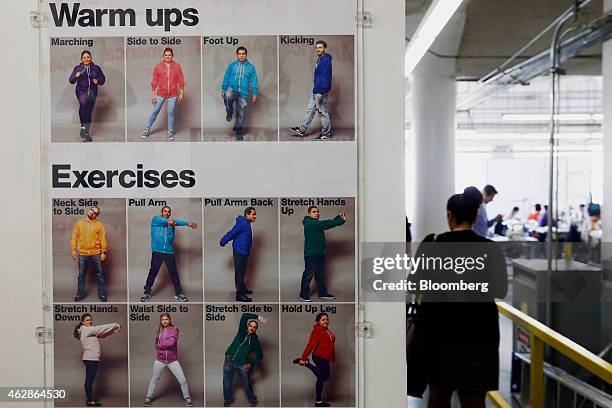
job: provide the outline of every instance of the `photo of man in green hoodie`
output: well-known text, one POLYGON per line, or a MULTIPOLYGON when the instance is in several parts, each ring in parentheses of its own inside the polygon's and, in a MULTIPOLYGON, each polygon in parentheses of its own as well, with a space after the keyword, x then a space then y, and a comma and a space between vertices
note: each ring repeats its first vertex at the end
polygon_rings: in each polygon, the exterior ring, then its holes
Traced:
POLYGON ((314 275, 318 290, 319 298, 324 299, 335 299, 335 296, 328 292, 325 282, 325 254, 326 244, 324 231, 344 224, 347 219, 346 213, 343 212, 332 219, 320 220, 320 214, 318 206, 310 206, 307 211, 308 215, 304 217, 302 223, 304 227, 304 259, 305 267, 302 275, 300 292, 299 296, 302 301, 309 302, 313 301, 309 295, 311 281, 314 275))
POLYGON ((253 407, 257 405, 257 397, 253 390, 252 384, 249 375, 249 371, 255 365, 259 365, 263 357, 263 352, 256 332, 260 322, 265 324, 267 322, 264 316, 251 313, 243 313, 240 320, 238 330, 232 342, 225 353, 225 359, 223 367, 223 385, 224 407, 230 407, 233 401, 233 381, 235 373, 238 372, 248 399, 249 405, 253 407))

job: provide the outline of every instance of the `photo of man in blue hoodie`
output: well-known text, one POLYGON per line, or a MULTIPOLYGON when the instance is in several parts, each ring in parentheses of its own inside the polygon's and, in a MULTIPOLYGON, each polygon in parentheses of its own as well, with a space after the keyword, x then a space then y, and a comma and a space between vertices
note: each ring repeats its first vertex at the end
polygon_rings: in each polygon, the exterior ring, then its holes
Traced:
POLYGON ((197 224, 171 217, 172 212, 170 207, 164 206, 161 211, 161 215, 157 215, 152 218, 150 227, 151 231, 151 249, 152 251, 151 264, 144 288, 144 293, 140 300, 144 303, 152 298, 152 287, 162 264, 165 263, 175 290, 175 299, 180 302, 188 302, 188 298, 184 295, 178 274, 174 252, 173 242, 175 235, 175 227, 187 226, 193 229, 197 229, 197 224))
POLYGON ((237 141, 243 140, 244 128, 248 103, 249 89, 252 95, 251 103, 255 103, 258 95, 258 81, 255 67, 247 58, 247 49, 242 46, 237 48, 236 53, 236 59, 229 64, 225 72, 221 87, 221 96, 225 104, 226 110, 226 121, 231 122, 234 112, 234 104, 236 104, 236 119, 233 128, 235 132, 237 141))
POLYGON ((315 67, 312 92, 309 97, 309 102, 306 111, 304 119, 300 125, 295 127, 291 127, 290 130, 294 136, 303 138, 306 137, 306 132, 310 125, 317 111, 321 119, 322 126, 321 133, 314 139, 318 141, 328 140, 332 138, 331 127, 331 123, 328 108, 329 95, 332 85, 332 59, 331 55, 327 53, 327 42, 320 40, 315 43, 315 51, 317 58, 315 67))
POLYGON ((256 211, 254 207, 247 207, 244 211, 244 215, 239 215, 236 219, 235 225, 220 239, 220 244, 223 248, 229 241, 232 241, 233 256, 235 273, 236 300, 243 302, 250 302, 253 300, 246 295, 254 293, 245 287, 245 277, 248 258, 252 244, 252 232, 251 223, 255 222, 257 215, 256 211))

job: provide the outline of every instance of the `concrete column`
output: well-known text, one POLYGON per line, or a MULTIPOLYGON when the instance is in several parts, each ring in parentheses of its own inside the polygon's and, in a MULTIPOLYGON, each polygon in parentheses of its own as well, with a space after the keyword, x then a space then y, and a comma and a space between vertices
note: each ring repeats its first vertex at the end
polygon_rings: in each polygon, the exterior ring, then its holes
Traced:
MULTIPOLYGON (((430 233, 440 233, 447 230, 446 215, 446 201, 455 191, 455 161, 456 101, 455 60, 451 58, 438 58, 428 51, 410 76, 412 129, 414 166, 414 175, 407 178, 414 183, 414 212, 412 232, 413 241, 421 240, 430 233)), ((458 54, 465 23, 465 8, 461 7, 454 15, 437 38, 430 49, 442 55, 454 55, 458 54)))
POLYGON ((412 131, 414 143, 415 175, 414 173, 415 193, 414 201, 415 207, 413 225, 413 240, 418 241, 431 233, 440 233, 447 230, 446 217, 446 202, 449 196, 455 192, 455 136, 456 86, 453 74, 455 64, 453 60, 441 60, 429 54, 421 61, 410 77, 412 96, 412 131))
MULTIPOLYGON (((367 242, 403 242, 405 238, 404 171, 404 91, 404 1, 390 1, 364 0, 363 8, 372 14, 373 20, 371 28, 363 28, 363 135, 360 159, 362 174, 360 190, 362 241, 367 242)), ((376 407, 383 405, 390 407, 406 407, 405 327, 405 304, 397 302, 371 302, 364 305, 363 319, 372 322, 372 337, 364 339, 364 350, 361 369, 364 382, 359 406, 376 407)), ((368 276, 368 271, 360 271, 364 276, 368 276)))

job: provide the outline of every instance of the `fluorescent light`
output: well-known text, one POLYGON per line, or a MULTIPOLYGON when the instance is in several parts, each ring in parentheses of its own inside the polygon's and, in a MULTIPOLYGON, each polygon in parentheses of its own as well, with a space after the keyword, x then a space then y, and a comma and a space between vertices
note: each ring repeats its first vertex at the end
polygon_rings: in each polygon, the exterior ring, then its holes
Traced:
POLYGON ((463 0, 434 0, 421 21, 417 29, 411 39, 407 47, 405 55, 405 76, 407 77, 413 71, 427 51, 453 15, 463 0))
MULTIPOLYGON (((550 121, 550 114, 532 114, 526 113, 524 114, 502 114, 502 119, 508 121, 521 121, 525 122, 534 121, 550 121)), ((602 120, 603 115, 599 114, 577 113, 564 113, 555 115, 555 118, 560 121, 581 121, 602 120)))

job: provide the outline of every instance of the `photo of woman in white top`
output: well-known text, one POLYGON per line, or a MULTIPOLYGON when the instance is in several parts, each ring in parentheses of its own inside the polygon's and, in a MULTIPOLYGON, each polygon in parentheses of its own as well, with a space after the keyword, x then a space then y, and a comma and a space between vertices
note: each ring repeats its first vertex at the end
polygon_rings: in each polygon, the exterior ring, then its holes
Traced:
POLYGON ((93 385, 99 366, 101 351, 99 339, 107 337, 121 330, 121 326, 117 323, 106 324, 94 327, 92 315, 87 313, 82 315, 80 322, 74 329, 73 335, 76 339, 81 341, 82 349, 82 359, 85 366, 85 377, 84 386, 86 397, 86 406, 102 406, 101 402, 93 398, 93 385))

